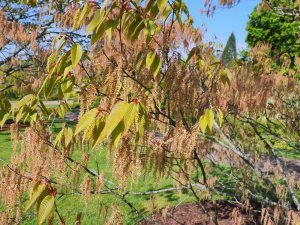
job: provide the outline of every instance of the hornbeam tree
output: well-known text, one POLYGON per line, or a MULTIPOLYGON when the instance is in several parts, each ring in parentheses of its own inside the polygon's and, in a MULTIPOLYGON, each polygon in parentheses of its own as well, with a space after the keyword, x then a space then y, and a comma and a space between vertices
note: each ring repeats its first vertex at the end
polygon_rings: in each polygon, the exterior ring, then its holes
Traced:
POLYGON ((0 175, 1 224, 20 224, 35 207, 37 223, 81 223, 81 212, 74 212, 75 218, 68 218, 60 212, 60 204, 77 194, 88 204, 90 199, 99 199, 99 205, 104 204, 99 196, 110 194, 120 200, 108 206, 114 209, 104 214, 107 224, 121 224, 123 216, 119 208, 125 206, 137 217, 142 217, 142 212, 127 199, 134 195, 154 195, 165 190, 150 190, 138 193, 131 191, 130 186, 138 182, 138 176, 151 174, 158 179, 171 178, 175 186, 164 191, 173 191, 187 189, 200 205, 202 198, 211 199, 215 193, 240 203, 249 210, 253 210, 253 204, 260 204, 262 215, 261 223, 296 224, 299 220, 300 203, 298 199, 299 181, 286 171, 275 150, 275 144, 284 142, 299 152, 299 112, 297 102, 299 95, 299 86, 295 76, 297 71, 290 69, 288 74, 284 76, 271 67, 271 59, 267 53, 271 49, 265 44, 250 50, 248 62, 239 62, 229 70, 214 56, 214 46, 202 43, 201 31, 194 27, 187 7, 183 0, 147 0, 63 1, 26 1, 21 2, 4 1, 1 12, 3 34, 1 42, 2 49, 9 49, 2 69, 16 68, 23 70, 16 61, 34 68, 31 76, 23 76, 24 82, 35 87, 20 91, 22 97, 12 105, 5 93, 11 84, 7 80, 8 72, 1 77, 5 86, 1 91, 0 106, 0 117, 1 127, 10 116, 14 121, 10 128, 13 142, 13 151, 10 162, 4 162, 0 175), (78 94, 80 105, 79 118, 74 127, 64 123, 57 133, 52 126, 57 118, 64 119, 71 108, 69 100, 78 94), (108 166, 112 169, 112 181, 95 164, 93 156, 109 148, 108 166), (234 185, 221 179, 222 174, 211 173, 213 166, 217 163, 227 164, 232 169, 229 175, 234 181, 234 185), (262 168, 261 155, 276 160, 276 168, 262 168), (58 97, 57 107, 49 107, 44 103, 52 94, 58 97), (232 188, 236 196, 228 196, 225 188, 232 188), (24 130, 20 130, 20 122, 29 124, 24 130), (267 200, 268 194, 274 197, 267 200))

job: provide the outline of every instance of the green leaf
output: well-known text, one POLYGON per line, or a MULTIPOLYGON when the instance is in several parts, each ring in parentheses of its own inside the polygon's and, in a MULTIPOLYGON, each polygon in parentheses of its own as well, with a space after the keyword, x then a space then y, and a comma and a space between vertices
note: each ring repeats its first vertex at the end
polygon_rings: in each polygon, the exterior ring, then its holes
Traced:
POLYGON ((161 16, 163 21, 165 21, 169 16, 172 10, 172 7, 168 5, 167 5, 161 16))
POLYGON ((80 61, 83 54, 83 49, 81 45, 80 44, 76 44, 72 46, 71 51, 71 56, 73 68, 77 67, 76 66, 79 62, 80 61))
POLYGON ((226 83, 229 85, 230 85, 231 81, 230 82, 231 76, 231 74, 229 70, 228 69, 224 69, 220 71, 220 78, 223 84, 227 84, 226 83))
POLYGON ((89 3, 87 3, 89 2, 85 3, 83 8, 81 11, 79 8, 77 12, 76 10, 76 13, 74 17, 73 28, 73 30, 75 30, 80 26, 82 22, 87 16, 90 10, 89 3))
POLYGON ((95 108, 85 113, 80 119, 76 127, 75 131, 75 135, 76 135, 91 124, 92 123, 94 123, 96 116, 98 112, 98 109, 95 108))
POLYGON ((149 0, 146 5, 145 11, 147 12, 152 9, 155 2, 155 0, 149 0))
POLYGON ((153 73, 154 78, 156 77, 160 70, 162 65, 162 62, 160 58, 156 53, 155 56, 155 57, 150 69, 151 69, 151 70, 153 73))
POLYGON ((132 38, 135 34, 140 28, 141 26, 145 26, 144 25, 143 19, 139 16, 135 18, 134 19, 129 26, 127 32, 127 39, 132 40, 132 38))
POLYGON ((137 129, 135 140, 137 144, 139 141, 144 135, 145 130, 147 126, 147 116, 145 106, 143 104, 139 103, 138 106, 139 117, 138 126, 138 131, 137 129))
POLYGON ((31 190, 30 198, 27 202, 25 208, 25 212, 27 212, 36 202, 40 196, 44 191, 46 189, 46 185, 44 184, 40 184, 38 181, 33 187, 32 192, 31 190))
POLYGON ((66 114, 70 109, 69 105, 65 102, 64 102, 58 106, 57 111, 57 112, 60 117, 60 118, 64 118, 66 114))
POLYGON ((9 115, 9 113, 4 112, 6 111, 0 110, 0 128, 2 128, 6 121, 9 115))
POLYGON ((156 53, 151 51, 151 52, 148 53, 146 57, 146 68, 149 69, 150 69, 153 62, 155 58, 156 54, 156 53))
POLYGON ((65 71, 65 69, 71 65, 72 65, 72 62, 70 58, 70 51, 67 52, 61 56, 57 65, 56 71, 58 75, 63 75, 65 71))
POLYGON ((150 18, 151 20, 155 20, 155 19, 159 12, 159 9, 157 5, 156 4, 151 8, 150 13, 150 18))
POLYGON ((111 112, 108 116, 106 120, 105 125, 100 135, 95 142, 94 147, 110 135, 117 126, 123 119, 128 110, 129 106, 129 104, 125 102, 118 102, 114 107, 111 112))
POLYGON ((19 109, 26 104, 32 101, 35 97, 33 94, 29 94, 29 95, 24 96, 21 100, 14 104, 16 105, 13 106, 13 110, 17 110, 19 109))
POLYGON ((73 136, 73 130, 69 127, 64 130, 65 145, 65 146, 69 146, 70 142, 71 143, 73 136))
POLYGON ((54 201, 55 201, 54 197, 50 192, 50 194, 45 196, 41 201, 38 208, 38 223, 39 225, 43 224, 46 219, 51 211, 54 205, 54 201))
POLYGON ((125 115, 124 118, 124 122, 125 128, 124 133, 126 133, 129 129, 131 125, 134 121, 136 116, 137 116, 137 108, 138 110, 137 104, 136 104, 132 102, 132 103, 129 104, 128 110, 125 115))
POLYGON ((146 24, 147 30, 149 35, 152 36, 154 35, 155 31, 155 23, 153 21, 149 20, 146 22, 146 24))
POLYGON ((157 5, 159 9, 160 13, 164 13, 163 12, 167 4, 167 0, 157 0, 157 5))
POLYGON ((202 115, 199 120, 199 125, 202 132, 203 133, 205 133, 207 126, 208 125, 206 117, 202 115))
MULTIPOLYGON (((93 127, 93 132, 92 130, 91 136, 92 136, 94 140, 94 144, 95 144, 97 140, 104 128, 105 124, 105 117, 99 117, 101 118, 96 118, 95 123, 93 127)), ((84 139, 89 135, 85 133, 84 138, 84 139)), ((88 132, 90 132, 89 130, 88 132)))
POLYGON ((145 24, 144 21, 141 21, 138 25, 134 31, 133 35, 131 36, 131 40, 132 42, 136 41, 136 39, 140 36, 140 32, 145 28, 145 24))
POLYGON ((64 133, 65 128, 62 128, 62 129, 57 135, 54 141, 54 147, 58 146, 61 141, 62 137, 64 133))
POLYGON ((125 126, 123 121, 122 120, 114 130, 111 135, 115 148, 117 148, 120 140, 125 129, 125 126))
POLYGON ((221 127, 223 123, 223 119, 224 117, 222 112, 219 108, 218 112, 219 122, 220 127, 221 127))
POLYGON ((210 130, 212 130, 214 119, 214 114, 212 110, 210 109, 206 109, 205 114, 206 119, 207 123, 208 126, 210 130))
POLYGON ((104 15, 104 14, 101 10, 97 10, 95 13, 94 11, 93 18, 89 24, 86 29, 86 34, 88 35, 94 31, 97 26, 98 28, 98 25, 102 23, 104 15))
POLYGON ((102 37, 107 30, 115 28, 118 24, 118 19, 114 20, 109 20, 105 22, 103 22, 100 26, 99 25, 93 33, 91 40, 91 45, 92 45, 102 37))

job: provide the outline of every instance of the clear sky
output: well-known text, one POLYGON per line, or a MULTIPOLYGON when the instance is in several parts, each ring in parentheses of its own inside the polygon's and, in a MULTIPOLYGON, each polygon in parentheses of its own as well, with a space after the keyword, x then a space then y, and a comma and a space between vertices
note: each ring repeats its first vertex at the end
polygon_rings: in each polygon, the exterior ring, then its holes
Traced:
POLYGON ((248 16, 253 10, 256 5, 262 1, 258 0, 243 0, 237 5, 231 8, 217 8, 217 9, 213 17, 208 17, 204 14, 200 14, 200 9, 205 7, 203 5, 204 0, 185 0, 188 7, 193 18, 194 18, 195 26, 201 28, 203 24, 206 26, 207 32, 205 36, 205 40, 214 40, 218 43, 221 43, 225 45, 230 34, 232 31, 235 35, 238 49, 245 48, 246 46, 245 39, 247 34, 245 29, 248 20, 248 16), (213 39, 215 35, 218 39, 213 39))

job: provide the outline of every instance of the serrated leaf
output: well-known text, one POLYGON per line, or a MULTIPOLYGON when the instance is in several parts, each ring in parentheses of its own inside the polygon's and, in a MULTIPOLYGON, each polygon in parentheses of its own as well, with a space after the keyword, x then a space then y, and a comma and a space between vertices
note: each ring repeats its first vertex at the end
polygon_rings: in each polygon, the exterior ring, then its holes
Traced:
POLYGON ((55 201, 54 197, 50 192, 50 194, 45 196, 41 201, 38 208, 38 223, 39 225, 43 224, 46 219, 51 211, 54 205, 54 201, 55 201))
POLYGON ((205 133, 207 126, 208 125, 206 117, 202 115, 199 120, 199 125, 202 132, 203 133, 205 133))
POLYGON ((25 212, 27 212, 36 202, 40 196, 44 191, 46 189, 46 185, 44 184, 36 183, 33 187, 32 192, 31 190, 30 198, 27 202, 25 208, 25 212))
POLYGON ((76 66, 79 62, 80 61, 83 54, 83 49, 81 45, 79 44, 74 44, 71 49, 71 56, 73 68, 77 67, 76 66))
POLYGON ((83 130, 92 123, 94 123, 96 116, 98 112, 98 109, 95 108, 85 113, 80 119, 76 127, 75 131, 75 135, 76 135, 83 130))
POLYGON ((208 126, 210 130, 212 130, 214 119, 214 114, 212 110, 210 109, 206 109, 205 114, 206 119, 207 123, 208 126))
POLYGON ((128 110, 129 106, 129 104, 125 102, 118 102, 114 107, 111 112, 108 116, 105 122, 105 125, 99 137, 97 138, 93 147, 94 147, 97 145, 110 135, 117 126, 123 119, 128 110))

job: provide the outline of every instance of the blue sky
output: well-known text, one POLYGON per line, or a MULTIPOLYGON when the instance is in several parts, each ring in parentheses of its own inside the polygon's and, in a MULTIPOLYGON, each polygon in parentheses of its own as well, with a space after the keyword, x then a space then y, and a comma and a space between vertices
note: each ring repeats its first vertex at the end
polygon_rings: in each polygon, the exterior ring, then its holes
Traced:
POLYGON ((217 8, 217 9, 213 17, 208 17, 205 15, 200 14, 200 9, 204 9, 203 2, 205 1, 193 0, 186 0, 185 3, 186 3, 195 22, 195 26, 201 28, 204 23, 207 30, 205 37, 205 40, 214 40, 218 43, 226 44, 228 38, 232 31, 234 32, 236 39, 238 49, 245 48, 246 46, 245 39, 247 34, 245 29, 248 20, 248 16, 253 10, 256 5, 262 1, 256 0, 243 0, 237 5, 231 8, 217 8), (216 35, 217 39, 213 39, 216 35))

